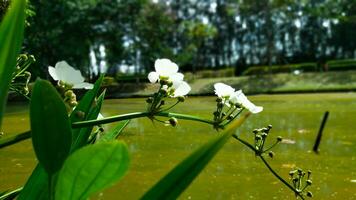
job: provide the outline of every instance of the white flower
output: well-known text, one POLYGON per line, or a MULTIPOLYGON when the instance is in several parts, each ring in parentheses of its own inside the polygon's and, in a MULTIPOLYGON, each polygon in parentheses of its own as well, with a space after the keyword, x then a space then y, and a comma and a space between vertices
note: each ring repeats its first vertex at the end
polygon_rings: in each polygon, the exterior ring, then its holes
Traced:
POLYGON ((72 67, 65 61, 61 61, 56 63, 55 67, 49 66, 48 69, 49 73, 53 79, 58 81, 62 81, 65 83, 73 85, 73 88, 76 89, 82 88, 87 89, 92 89, 94 85, 86 82, 84 82, 84 78, 79 70, 76 70, 72 67))
POLYGON ((188 94, 190 92, 191 88, 187 82, 183 81, 182 81, 178 84, 174 84, 174 82, 172 88, 173 86, 174 90, 173 97, 177 97, 184 96, 188 94))
POLYGON ((234 94, 235 90, 235 89, 230 86, 223 83, 218 83, 214 84, 215 91, 214 89, 216 95, 219 97, 224 98, 228 98, 232 95, 234 94))
POLYGON ((163 77, 167 78, 168 80, 177 78, 181 78, 182 81, 184 76, 184 75, 180 73, 178 73, 178 69, 179 69, 178 65, 168 59, 164 59, 166 58, 162 59, 157 59, 155 62, 155 69, 156 71, 151 72, 148 74, 148 78, 151 83, 155 83, 163 77))
POLYGON ((242 91, 243 90, 239 90, 235 92, 230 96, 229 101, 234 104, 239 104, 243 107, 250 111, 250 112, 255 114, 260 112, 263 111, 263 107, 254 105, 251 101, 249 101, 245 95, 242 91))

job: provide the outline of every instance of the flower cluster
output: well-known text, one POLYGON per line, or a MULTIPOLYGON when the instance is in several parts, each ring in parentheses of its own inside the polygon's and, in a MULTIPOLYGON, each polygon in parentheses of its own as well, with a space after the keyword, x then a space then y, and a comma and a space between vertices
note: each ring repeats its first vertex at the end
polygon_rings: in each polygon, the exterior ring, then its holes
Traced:
POLYGON ((290 171, 289 174, 294 188, 299 195, 305 195, 308 197, 313 197, 313 196, 312 192, 308 191, 306 191, 306 188, 312 185, 311 174, 312 172, 309 170, 306 172, 299 168, 298 169, 290 171))
POLYGON ((190 92, 191 88, 188 83, 183 80, 184 79, 184 75, 183 74, 178 72, 179 68, 177 64, 169 60, 164 58, 165 59, 157 59, 155 62, 155 69, 156 71, 151 72, 148 74, 148 78, 151 83, 155 83, 159 82, 160 83, 162 87, 161 89, 166 90, 168 96, 173 98, 178 97, 182 97, 186 95, 190 92))
POLYGON ((250 112, 255 114, 260 112, 263 111, 263 107, 254 105, 251 101, 249 101, 242 91, 242 90, 235 91, 235 89, 230 86, 223 83, 216 83, 214 86, 215 90, 214 90, 216 95, 220 98, 221 98, 223 103, 230 107, 231 106, 243 107, 250 111, 250 112))
POLYGON ((159 83, 160 85, 158 92, 154 93, 153 97, 150 97, 147 99, 148 107, 147 109, 150 114, 151 112, 151 119, 154 120, 165 123, 165 124, 175 126, 177 125, 177 119, 173 117, 166 121, 161 121, 157 119, 154 115, 156 113, 169 110, 175 106, 180 102, 182 102, 185 100, 185 96, 190 92, 191 88, 188 83, 184 81, 184 75, 178 72, 179 68, 177 64, 169 60, 170 59, 157 59, 155 62, 155 71, 149 73, 148 78, 151 83, 159 83), (171 105, 167 105, 165 98, 177 98, 177 102, 171 105))
POLYGON ((217 108, 214 114, 214 120, 216 129, 222 128, 237 117, 245 108, 251 112, 255 114, 261 112, 263 109, 263 107, 254 105, 253 103, 248 100, 241 90, 235 91, 235 89, 230 86, 223 83, 215 83, 214 86, 214 93, 218 96, 217 100, 217 108), (225 106, 227 107, 225 110, 225 106))

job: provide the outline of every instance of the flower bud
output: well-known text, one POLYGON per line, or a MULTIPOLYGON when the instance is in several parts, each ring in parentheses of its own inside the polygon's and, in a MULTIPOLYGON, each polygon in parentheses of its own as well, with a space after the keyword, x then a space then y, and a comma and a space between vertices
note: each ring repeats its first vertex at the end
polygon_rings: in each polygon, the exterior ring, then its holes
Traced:
POLYGON ((228 120, 232 120, 234 118, 234 114, 233 116, 232 114, 228 116, 227 119, 228 120))
POLYGON ((295 173, 294 169, 293 171, 290 171, 289 174, 291 176, 293 176, 295 173))
POLYGON ((225 112, 222 112, 222 115, 223 117, 227 115, 226 114, 225 112))
POLYGON ((161 93, 164 95, 166 95, 168 93, 166 89, 161 89, 160 92, 161 93))
POLYGON ((72 108, 73 107, 77 106, 78 102, 77 104, 77 101, 70 101, 69 104, 72 108))
POLYGON ((268 134, 267 133, 263 133, 261 134, 262 138, 266 138, 268 134))
POLYGON ((65 92, 64 95, 66 97, 71 98, 71 96, 75 93, 71 90, 69 90, 65 92))
POLYGON ((169 119, 169 123, 174 127, 177 126, 178 122, 176 118, 173 117, 169 119))
POLYGON ((274 152, 270 151, 269 150, 268 156, 269 154, 269 157, 273 158, 274 156, 274 152))
POLYGON ((75 114, 77 117, 83 119, 85 117, 85 113, 81 111, 77 111, 75 114))
POLYGON ((307 194, 308 197, 313 197, 313 196, 312 192, 308 191, 307 194))
POLYGON ((160 105, 165 105, 165 101, 163 100, 161 100, 160 105))
POLYGON ((223 102, 219 102, 218 104, 218 108, 223 108, 224 104, 223 102))
POLYGON ((179 96, 178 99, 179 102, 184 102, 185 101, 185 97, 181 96, 179 96))
POLYGON ((147 104, 148 103, 152 103, 153 102, 153 98, 151 97, 150 97, 146 99, 147 104))
POLYGON ((271 124, 266 127, 270 130, 271 128, 272 130, 272 125, 271 124))
POLYGON ((162 79, 160 81, 161 86, 162 85, 167 85, 168 84, 168 80, 162 79))
POLYGON ((253 132, 255 134, 259 133, 258 132, 258 129, 254 129, 253 132))
POLYGON ((104 132, 104 128, 103 127, 99 127, 99 131, 102 132, 104 132))
POLYGON ((310 180, 308 180, 306 181, 307 185, 312 185, 312 181, 310 180))
POLYGON ((280 142, 284 139, 280 136, 278 136, 277 139, 278 142, 280 142))
POLYGON ((171 81, 167 81, 167 85, 168 87, 172 87, 173 86, 173 82, 171 81))
POLYGON ((212 114, 215 116, 219 116, 219 112, 217 111, 216 111, 212 114))
POLYGON ((216 102, 219 102, 217 103, 222 102, 222 98, 220 97, 219 96, 216 100, 216 102))

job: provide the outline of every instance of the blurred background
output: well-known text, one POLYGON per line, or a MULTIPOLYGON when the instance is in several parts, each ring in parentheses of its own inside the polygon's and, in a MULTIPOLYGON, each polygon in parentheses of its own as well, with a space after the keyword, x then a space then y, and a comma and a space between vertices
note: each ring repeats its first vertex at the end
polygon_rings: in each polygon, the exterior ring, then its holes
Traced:
MULTIPOLYGON (((146 81, 146 74, 153 69, 153 64, 156 59, 166 57, 176 62, 184 72, 201 73, 206 76, 217 76, 216 72, 209 74, 209 70, 220 70, 222 76, 233 76, 266 73, 293 72, 297 73, 308 71, 314 72, 356 69, 356 36, 356 1, 351 0, 174 0, 54 0, 50 1, 32 0, 29 3, 25 43, 23 51, 34 55, 38 62, 29 69, 34 76, 47 77, 47 65, 54 66, 57 61, 65 60, 73 66, 80 69, 88 78, 94 80, 99 74, 104 72, 116 79, 130 79, 129 75, 135 75, 135 81, 142 75, 142 81, 146 81)), ((10 0, 0 0, 0 16, 2 16, 8 5, 10 0)))

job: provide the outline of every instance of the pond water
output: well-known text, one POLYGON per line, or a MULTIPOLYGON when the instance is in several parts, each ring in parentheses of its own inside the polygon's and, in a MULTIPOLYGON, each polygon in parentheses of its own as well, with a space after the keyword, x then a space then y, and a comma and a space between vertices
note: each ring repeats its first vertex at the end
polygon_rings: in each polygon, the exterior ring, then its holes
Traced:
MULTIPOLYGON (((268 136, 270 143, 275 142, 275 137, 280 136, 295 141, 295 144, 281 144, 274 148, 275 158, 266 158, 278 173, 288 179, 288 172, 295 167, 312 170, 313 185, 310 189, 314 195, 314 199, 356 199, 356 93, 343 93, 341 94, 309 94, 287 95, 262 95, 250 97, 257 105, 262 105, 265 109, 262 113, 251 116, 248 120, 239 130, 241 137, 251 142, 253 138, 252 129, 262 127, 272 123, 273 128, 268 136), (324 134, 320 146, 320 154, 316 154, 311 151, 324 111, 330 111, 329 119, 324 130, 324 134)), ((127 143, 132 158, 129 172, 120 182, 98 194, 94 195, 91 199, 137 199, 160 178, 194 150, 217 134, 209 125, 179 120, 178 128, 167 127, 159 123, 153 123, 145 118, 130 121, 131 122, 120 138, 127 143)), ((182 195, 179 199, 295 199, 291 191, 278 181, 252 152, 232 138, 182 195)), ((36 163, 30 140, 0 150, 1 163, 0 168, 0 190, 13 189, 23 185, 36 163)), ((174 112, 187 113, 210 119, 215 106, 215 97, 190 97, 182 104, 174 108, 174 112)), ((8 134, 24 131, 29 127, 27 107, 21 104, 10 104, 4 122, 4 132, 8 134)), ((140 111, 145 110, 145 99, 119 99, 105 101, 103 111, 104 116, 140 111)))

